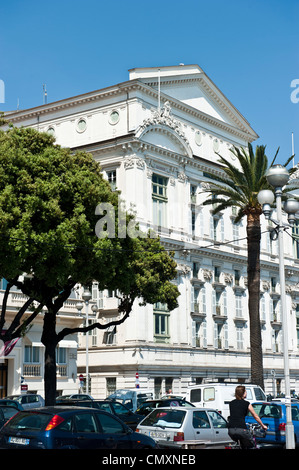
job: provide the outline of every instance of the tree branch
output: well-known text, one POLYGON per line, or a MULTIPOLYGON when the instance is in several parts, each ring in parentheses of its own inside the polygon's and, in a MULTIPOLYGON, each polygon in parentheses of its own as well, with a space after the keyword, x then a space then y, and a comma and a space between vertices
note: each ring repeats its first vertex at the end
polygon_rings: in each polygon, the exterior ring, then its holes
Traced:
POLYGON ((8 282, 5 292, 3 300, 1 312, 0 327, 0 332, 3 328, 5 323, 5 317, 7 304, 8 296, 10 292, 11 287, 14 285, 16 285, 15 283, 17 280, 17 278, 11 282, 8 282))
POLYGON ((33 322, 33 321, 43 308, 44 304, 40 303, 40 304, 35 310, 23 323, 16 331, 12 334, 11 339, 13 339, 21 336, 24 331, 28 326, 29 324, 33 322))
POLYGON ((124 315, 121 319, 112 321, 106 324, 98 323, 100 322, 94 323, 85 327, 69 328, 65 328, 59 332, 57 336, 58 342, 62 340, 66 336, 75 333, 81 332, 86 333, 97 328, 98 329, 106 329, 111 326, 116 326, 123 323, 129 316, 131 312, 133 304, 135 299, 130 299, 126 298, 122 300, 122 301, 118 309, 119 313, 124 313, 124 315))
POLYGON ((30 297, 24 304, 20 309, 19 311, 12 322, 5 335, 9 337, 11 337, 12 334, 16 327, 17 329, 18 325, 19 327, 20 321, 25 312, 29 307, 33 301, 34 299, 30 297))

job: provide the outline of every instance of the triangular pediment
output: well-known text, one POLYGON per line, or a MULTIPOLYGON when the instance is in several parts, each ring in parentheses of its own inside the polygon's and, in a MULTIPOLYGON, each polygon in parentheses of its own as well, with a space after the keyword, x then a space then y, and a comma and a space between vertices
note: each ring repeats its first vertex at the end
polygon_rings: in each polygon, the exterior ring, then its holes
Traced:
POLYGON ((164 100, 171 97, 176 101, 180 102, 204 115, 212 118, 219 122, 238 129, 243 132, 250 134, 252 140, 258 137, 248 122, 244 117, 226 97, 198 65, 182 65, 178 66, 155 68, 133 69, 130 72, 130 79, 136 78, 159 91, 164 100))
POLYGON ((168 96, 170 96, 201 112, 228 124, 233 125, 234 123, 232 116, 221 106, 216 96, 212 97, 209 93, 207 88, 205 88, 205 83, 200 79, 188 82, 179 84, 161 85, 161 93, 164 93, 168 96))

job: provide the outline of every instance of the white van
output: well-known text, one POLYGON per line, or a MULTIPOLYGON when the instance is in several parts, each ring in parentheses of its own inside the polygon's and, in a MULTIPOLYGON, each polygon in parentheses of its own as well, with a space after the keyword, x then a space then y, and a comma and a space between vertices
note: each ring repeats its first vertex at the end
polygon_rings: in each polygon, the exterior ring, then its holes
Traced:
POLYGON ((154 391, 150 390, 143 390, 136 388, 134 389, 120 389, 116 390, 110 395, 106 398, 116 400, 127 406, 131 411, 135 412, 142 402, 146 401, 148 399, 154 399, 154 391))
MULTIPOLYGON (((207 383, 204 384, 189 386, 185 395, 184 396, 185 399, 193 404, 197 407, 204 407, 213 408, 222 414, 223 417, 227 419, 229 415, 229 404, 235 397, 235 390, 238 385, 244 385, 237 383, 207 383)), ((260 386, 249 384, 245 384, 247 395, 246 400, 250 402, 259 401, 266 401, 266 396, 260 386)))

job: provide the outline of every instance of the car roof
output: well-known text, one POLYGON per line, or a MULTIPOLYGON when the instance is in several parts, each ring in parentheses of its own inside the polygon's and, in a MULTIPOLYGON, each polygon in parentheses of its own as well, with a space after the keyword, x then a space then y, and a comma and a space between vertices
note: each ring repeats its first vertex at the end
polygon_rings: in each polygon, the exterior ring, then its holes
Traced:
MULTIPOLYGON (((77 406, 75 405, 71 407, 69 406, 65 406, 61 404, 56 405, 46 406, 43 407, 28 409, 23 410, 22 412, 29 413, 46 413, 53 414, 66 413, 70 413, 73 411, 83 411, 87 413, 91 411, 91 408, 86 407, 82 406, 77 406)), ((96 409, 92 409, 93 413, 94 411, 96 412, 108 414, 110 417, 111 413, 107 413, 103 410, 96 409)))
POLYGON ((39 394, 33 393, 23 393, 25 394, 20 394, 10 395, 6 397, 2 398, 5 399, 10 399, 26 396, 32 396, 32 395, 36 396, 40 396, 39 394))
MULTIPOLYGON (((285 406, 286 405, 285 401, 278 401, 274 400, 276 401, 256 401, 251 404, 254 405, 259 404, 270 405, 281 405, 285 406)), ((298 405, 299 403, 299 401, 293 401, 292 400, 291 405, 298 405)))
POLYGON ((218 411, 212 408, 200 407, 192 407, 188 408, 183 406, 168 406, 166 407, 162 407, 156 408, 152 411, 159 411, 163 410, 167 411, 174 410, 181 410, 186 412, 193 411, 191 412, 198 411, 216 411, 216 412, 218 411))

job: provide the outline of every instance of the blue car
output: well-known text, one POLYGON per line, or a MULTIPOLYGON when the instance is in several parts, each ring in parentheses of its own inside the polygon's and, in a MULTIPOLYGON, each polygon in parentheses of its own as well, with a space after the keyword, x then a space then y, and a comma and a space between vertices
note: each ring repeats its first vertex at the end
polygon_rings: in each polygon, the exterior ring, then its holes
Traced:
MULTIPOLYGON (((264 424, 268 425, 268 429, 264 438, 258 438, 257 441, 264 444, 273 444, 285 446, 286 440, 285 434, 286 416, 286 406, 284 402, 259 402, 251 403, 255 411, 261 419, 264 424)), ((292 420, 294 427, 295 441, 296 445, 299 445, 299 403, 291 403, 292 415, 292 420)), ((257 423, 250 413, 246 418, 246 423, 257 423)))
POLYGON ((121 449, 152 449, 158 446, 152 438, 135 433, 123 422, 119 418, 101 410, 83 407, 55 406, 57 407, 44 407, 36 409, 20 411, 0 429, 0 449, 11 449, 15 448, 22 449, 121 449))

